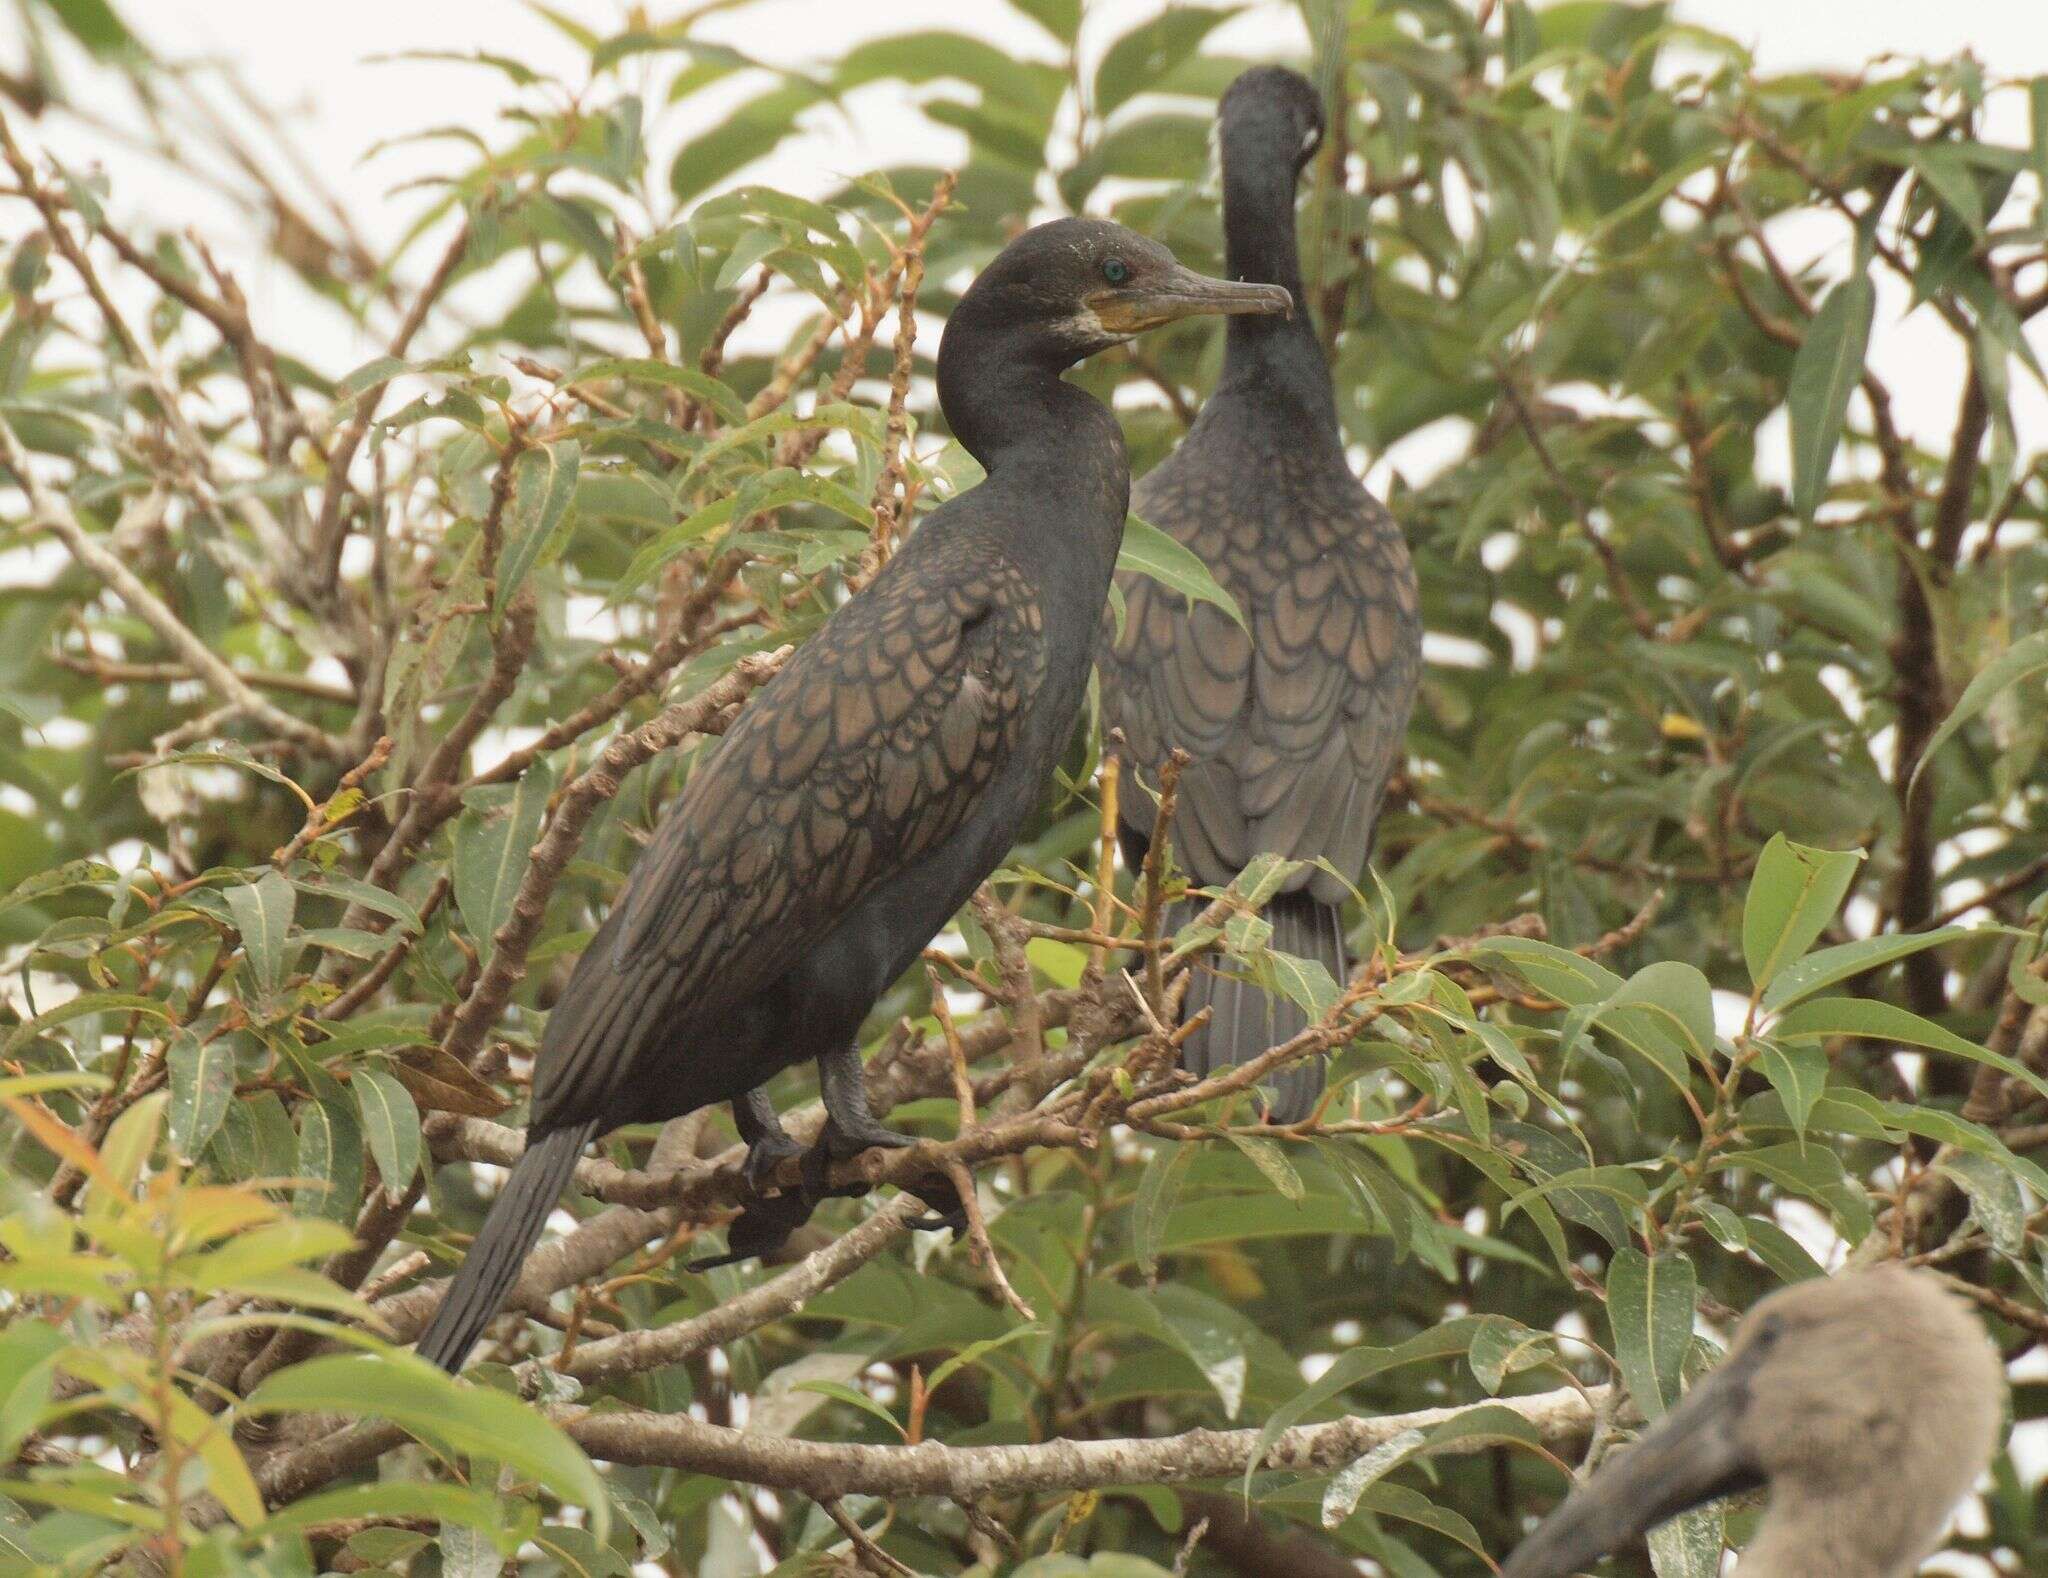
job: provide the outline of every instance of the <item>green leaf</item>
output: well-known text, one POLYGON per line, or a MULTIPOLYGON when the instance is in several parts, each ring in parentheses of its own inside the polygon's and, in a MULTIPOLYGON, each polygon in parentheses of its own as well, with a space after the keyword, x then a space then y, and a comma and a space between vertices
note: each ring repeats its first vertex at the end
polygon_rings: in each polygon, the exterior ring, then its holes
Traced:
POLYGON ((1245 619, 1233 597, 1217 583, 1204 563, 1193 552, 1159 528, 1132 514, 1127 519, 1117 563, 1118 572, 1146 575, 1193 601, 1211 602, 1241 627, 1246 627, 1245 619))
POLYGON ((131 51, 139 55, 146 54, 106 0, 45 0, 65 28, 94 55, 103 59, 131 51))
POLYGON ((1404 1430, 1348 1465, 1330 1480, 1325 1490, 1321 1510, 1321 1522, 1326 1529, 1335 1529, 1352 1515, 1367 1488, 1422 1449, 1429 1437, 1419 1427, 1404 1430))
POLYGON ((497 581, 493 607, 500 612, 510 604, 535 566, 554 557, 562 545, 570 520, 568 507, 573 496, 581 458, 580 444, 567 439, 521 453, 515 466, 514 492, 502 551, 496 570, 497 581))
POLYGON ((52 1392, 58 1360, 68 1345, 65 1333, 53 1324, 23 1319, 0 1331, 0 1461, 12 1462, 21 1443, 42 1425, 52 1392))
POLYGON ((509 921, 520 883, 525 875, 555 781, 552 767, 544 759, 535 761, 516 783, 505 815, 489 819, 473 812, 465 815, 456 831, 454 885, 457 903, 469 934, 488 957, 498 931, 509 921))
POLYGON ((1791 1283, 1822 1277, 1827 1273, 1802 1245, 1773 1220, 1762 1216, 1747 1216, 1742 1221, 1750 1252, 1784 1282, 1791 1283))
POLYGON ((1236 8, 1176 6, 1134 28, 1113 42, 1104 53, 1094 78, 1093 111, 1105 117, 1192 55, 1211 31, 1234 14, 1236 8))
POLYGON ((1020 1338, 1044 1335, 1044 1328, 1028 1322, 999 1335, 972 1343, 934 1368, 926 1380, 927 1390, 935 1391, 949 1378, 963 1368, 977 1364, 987 1355, 1020 1338))
POLYGON ((164 1004, 153 998, 131 993, 87 992, 21 1022, 10 1031, 4 1044, 0 1044, 0 1059, 13 1059, 46 1032, 63 1024, 101 1013, 135 1013, 160 1020, 169 1020, 172 1016, 164 1004))
POLYGON ((1412 1458, 1446 1450, 1470 1451, 1486 1445, 1516 1444, 1540 1447, 1540 1434, 1524 1417, 1500 1405, 1481 1405, 1460 1411, 1428 1431, 1413 1427, 1403 1431, 1343 1469, 1326 1486, 1321 1509, 1323 1527, 1335 1529, 1349 1518, 1369 1489, 1391 1471, 1412 1458))
POLYGON ((296 904, 296 889, 279 873, 268 869, 256 882, 226 889, 222 894, 241 936, 244 953, 257 984, 265 993, 274 993, 281 987, 287 963, 287 939, 296 904))
POLYGON ((403 358, 385 355, 374 358, 351 371, 335 384, 333 394, 337 401, 347 400, 367 390, 381 386, 409 370, 410 364, 403 358))
POLYGON ((1802 518, 1811 519, 1824 492, 1828 473, 1843 432, 1850 397, 1862 374, 1875 307, 1875 289, 1867 275, 1859 275, 1834 287, 1809 325, 1794 362, 1787 393, 1792 439, 1794 508, 1802 518))
POLYGON ((316 896, 332 896, 397 921, 409 931, 418 933, 424 925, 417 909, 402 896, 345 874, 330 872, 315 878, 294 879, 294 885, 299 891, 316 896))
POLYGON ((1610 1263, 1607 1286, 1607 1310, 1616 1345, 1616 1356, 1632 1398, 1646 1419, 1659 1419, 1678 1398, 1684 1360, 1693 1335, 1696 1277, 1691 1263, 1680 1254, 1663 1254, 1653 1260, 1632 1246, 1617 1253, 1610 1263))
POLYGON ((405 1353, 319 1357, 282 1370, 263 1381, 242 1405, 242 1412, 329 1412, 388 1420, 424 1441, 455 1454, 500 1462, 535 1480, 562 1499, 585 1508, 600 1539, 609 1529, 610 1507, 602 1482, 585 1456, 561 1430, 526 1402, 504 1393, 455 1382, 436 1367, 405 1353))
POLYGON ((1227 1419, 1236 1420, 1242 1408, 1249 1375, 1248 1346, 1257 1339, 1239 1312, 1193 1288, 1168 1284, 1151 1296, 1167 1342, 1181 1350, 1202 1374, 1218 1398, 1227 1419))
POLYGON ((1168 1218, 1178 1200, 1185 1175, 1194 1159, 1196 1147, 1183 1144, 1171 1144, 1154 1149, 1140 1178, 1132 1213, 1133 1254, 1140 1269, 1148 1279, 1156 1277, 1158 1256, 1168 1218))
POLYGON ((1508 1376, 1548 1360, 1555 1353, 1555 1337, 1552 1333, 1535 1331, 1505 1316, 1489 1315, 1482 1318, 1468 1347, 1467 1360, 1475 1378, 1490 1395, 1497 1395, 1508 1376))
POLYGON ((2048 1081, 2011 1059, 1965 1039, 1904 1008, 1876 1000, 1853 998, 1831 998, 1805 1002, 1778 1018, 1772 1029, 1772 1038, 1778 1042, 1846 1035, 1936 1050, 1990 1066, 2023 1081, 2040 1094, 2048 1097, 2048 1081))
POLYGON ((353 1224, 364 1181, 362 1134, 353 1112, 337 1102, 316 1100, 304 1103, 301 1108, 295 1176, 301 1180, 294 1206, 303 1215, 319 1217, 348 1225, 353 1224))
POLYGON ((565 382, 578 384, 615 378, 630 382, 677 388, 710 407, 728 425, 738 425, 746 420, 745 405, 736 392, 721 380, 699 370, 649 358, 615 358, 589 364, 570 374, 565 382))
POLYGON ((1745 1253, 1749 1247, 1748 1235, 1742 1219, 1720 1202, 1702 1197, 1694 1200, 1693 1209, 1716 1242, 1732 1253, 1745 1253))
POLYGON ((1260 953, 1255 962, 1254 975, 1261 985, 1286 997, 1302 1009, 1312 1022, 1319 1022, 1337 1002, 1343 991, 1321 960, 1303 958, 1269 948, 1260 953))
POLYGON ((1969 1154, 1957 1156, 1943 1163, 1940 1170, 1952 1178, 1970 1199, 1972 1215, 1998 1252, 2016 1260, 2026 1252, 2028 1206, 2014 1173, 1990 1159, 1969 1154))
MULTIPOLYGON (((365 1517, 432 1519, 448 1527, 462 1526, 472 1530, 499 1531, 506 1525, 505 1513, 493 1495, 452 1485, 392 1479, 352 1486, 299 1499, 277 1511, 250 1533, 257 1538, 304 1532, 318 1525, 365 1517)), ((489 1578, 498 1578, 503 1559, 491 1569, 489 1578)))
POLYGON ((1084 949, 1049 938, 1030 938, 1026 945, 1026 955, 1033 968, 1042 974, 1054 985, 1063 989, 1073 989, 1079 985, 1088 957, 1084 949))
POLYGON ((1762 851, 1748 890, 1743 917, 1742 945, 1753 985, 1760 990, 1768 987, 1778 972, 1805 954, 1836 913, 1864 857, 1860 851, 1825 851, 1793 843, 1775 833, 1762 851))
POLYGON ((1933 757, 1953 735, 1986 709, 1996 696, 2014 685, 2048 673, 2048 630, 2039 630, 2016 641, 1970 680, 1953 710, 1931 736, 1914 769, 1908 790, 1917 789, 1919 778, 1933 757))
POLYGON ((421 1157, 421 1126, 419 1113, 407 1089, 393 1076, 374 1069, 358 1068, 348 1082, 356 1100, 371 1153, 377 1164, 386 1197, 395 1199, 403 1195, 419 1166, 421 1157))
POLYGON ((1081 14, 1081 0, 1009 0, 1012 6, 1038 23, 1061 42, 1071 45, 1077 36, 1081 14))
POLYGON ((1907 156, 1909 164, 1943 204, 1975 234, 1981 236, 1985 226, 1984 202, 1970 164, 1960 148, 1938 145, 1915 145, 1907 156))
POLYGON ((1510 970, 1537 991, 1573 1007, 1602 1003, 1611 998, 1624 984, 1622 977, 1596 962, 1547 942, 1513 937, 1488 938, 1473 948, 1470 955, 1480 963, 1496 963, 1510 970))
POLYGON ((89 859, 75 859, 25 878, 0 899, 0 915, 20 906, 81 886, 101 886, 119 880, 119 872, 102 862, 89 859))
POLYGON ((786 82, 723 114, 717 126, 684 146, 675 157, 670 170, 670 188, 675 198, 687 202, 772 150, 796 128, 796 115, 824 97, 819 89, 802 82, 786 82))
POLYGON ((1250 1160, 1281 1195, 1290 1201, 1299 1202, 1306 1196, 1301 1178, 1287 1158, 1283 1147, 1276 1141, 1261 1137, 1231 1133, 1229 1137, 1239 1150, 1250 1160))
MULTIPOLYGON (((1725 1541, 1725 1512, 1718 1502, 1684 1512, 1658 1525, 1647 1537, 1655 1578, 1719 1578, 1725 1541)), ((1687 1386, 1693 1385, 1725 1357, 1715 1345, 1695 1336, 1687 1350, 1684 1374, 1687 1386)))
POLYGON ((1179 179, 1200 171, 1205 164, 1213 123, 1206 117, 1161 112, 1125 120, 1089 149, 1087 155, 1061 178, 1062 196, 1071 204, 1081 203, 1103 178, 1112 177, 1147 180, 1179 179))
POLYGON ((1391 1368, 1463 1353, 1470 1342, 1475 1321, 1471 1316, 1447 1320, 1393 1347, 1360 1347, 1341 1353, 1322 1375, 1291 1399, 1276 1408, 1262 1428, 1246 1470, 1244 1484, 1248 1495, 1253 1477, 1280 1436, 1300 1420, 1355 1385, 1391 1368))
POLYGON ((966 33, 934 29, 882 36, 854 46, 838 63, 834 84, 843 91, 877 80, 893 79, 916 84, 951 78, 979 87, 985 95, 1007 101, 1026 111, 1043 114, 1049 120, 1063 85, 1057 75, 986 40, 966 33))
POLYGON ((1632 1211, 1640 1208, 1647 1200, 1648 1190, 1639 1174, 1621 1166, 1601 1165, 1573 1169, 1550 1177, 1531 1188, 1514 1193, 1502 1208, 1502 1223, 1535 1201, 1552 1194, 1586 1192, 1611 1198, 1632 1211))
MULTIPOLYGON (((1755 1172, 1782 1190, 1824 1204, 1839 1230, 1852 1245, 1862 1240, 1873 1226, 1873 1214, 1862 1186, 1848 1176, 1836 1150, 1823 1144, 1808 1142, 1764 1146, 1742 1151, 1727 1151, 1714 1158, 1709 1167, 1716 1172, 1739 1168, 1755 1172)), ((1757 1247, 1755 1232, 1751 1232, 1752 1248, 1757 1247)))
POLYGON ((234 1092, 235 1057, 232 1039, 218 1035, 203 1039, 183 1027, 175 1033, 167 1057, 170 1097, 167 1118, 171 1146, 187 1161, 196 1160, 222 1124, 234 1092))
POLYGON ((1825 1050, 1815 1042, 1797 1042, 1783 1045, 1766 1041, 1761 1047, 1757 1063, 1783 1101, 1793 1129, 1803 1137, 1814 1106, 1826 1086, 1829 1064, 1825 1050))
POLYGON ((886 1407, 857 1388, 835 1381, 815 1379, 794 1383, 788 1390, 823 1396, 854 1407, 886 1423, 899 1437, 905 1434, 903 1426, 886 1407))
POLYGON ((1759 1002, 1766 1011, 1780 1010, 1819 990, 1922 951, 1971 935, 1970 927, 1950 926, 1924 932, 1887 934, 1856 940, 1816 951, 1778 971, 1759 1002))
MULTIPOLYGON (((1604 1027, 1652 1057, 1668 1048, 1703 1065, 1709 1064, 1716 1045, 1711 985, 1697 967, 1674 961, 1660 961, 1637 972, 1601 1008, 1597 1017, 1604 1027)), ((1682 1085, 1684 1071, 1682 1061, 1673 1077, 1682 1085)))
MULTIPOLYGON (((802 412, 783 406, 722 434, 691 458, 679 487, 687 489, 714 461, 748 445, 793 432, 844 430, 860 441, 879 442, 880 422, 878 413, 870 408, 846 402, 827 402, 802 412)), ((768 504, 756 500, 750 506, 742 502, 740 513, 768 508, 768 504)))

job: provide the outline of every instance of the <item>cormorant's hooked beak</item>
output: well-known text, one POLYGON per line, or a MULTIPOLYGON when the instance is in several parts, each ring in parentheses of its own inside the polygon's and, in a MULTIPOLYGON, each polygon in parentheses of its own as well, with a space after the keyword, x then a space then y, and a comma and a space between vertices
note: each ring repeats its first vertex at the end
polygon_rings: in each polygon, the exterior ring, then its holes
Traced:
POLYGON ((1603 1556, 1638 1539, 1662 1521, 1722 1496, 1759 1487, 1765 1481, 1741 1443, 1740 1418, 1747 1408, 1752 1367, 1738 1359, 1701 1379, 1674 1410, 1594 1474, 1518 1548, 1502 1570, 1502 1578, 1569 1578, 1603 1556))
POLYGON ((1107 333, 1126 338, 1169 322, 1195 315, 1292 314, 1294 303, 1289 291, 1277 285, 1220 280, 1177 265, 1164 277, 1102 290, 1088 297, 1085 303, 1107 333))

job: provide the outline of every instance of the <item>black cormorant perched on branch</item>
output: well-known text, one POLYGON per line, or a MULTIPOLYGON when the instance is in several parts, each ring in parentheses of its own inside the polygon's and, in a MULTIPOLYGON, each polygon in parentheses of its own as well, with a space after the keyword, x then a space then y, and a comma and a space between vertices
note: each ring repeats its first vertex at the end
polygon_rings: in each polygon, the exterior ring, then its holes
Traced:
MULTIPOLYGON (((753 699, 688 784, 640 860, 549 1017, 536 1061, 528 1142, 417 1350, 454 1371, 499 1306, 586 1143, 603 1132, 733 1099, 756 1183, 796 1150, 760 1087, 777 1072, 812 1057, 820 1069, 828 1156, 909 1143, 868 1112, 855 1036, 869 1010, 1007 853, 1070 736, 1083 696, 1129 501, 1129 471, 1119 427, 1108 409, 1060 377, 1071 364, 1156 325, 1199 313, 1285 313, 1291 297, 1278 287, 1217 281, 1186 270, 1163 247, 1113 223, 1067 218, 1019 236, 979 275, 952 314, 940 346, 937 392, 955 436, 986 467, 987 481, 934 511, 866 588, 842 606, 753 699)), ((770 1239, 789 1225, 771 1212, 770 1239)))
MULTIPOLYGON (((1151 784, 1175 747, 1188 751, 1171 838, 1181 866, 1201 885, 1223 885, 1263 851, 1306 862, 1266 909, 1275 950, 1323 963, 1340 986, 1349 970, 1340 909, 1365 865, 1386 782, 1399 757, 1420 674, 1420 623, 1414 570, 1396 523, 1350 472, 1327 363, 1305 310, 1284 319, 1233 321, 1218 385, 1177 450, 1134 489, 1134 512, 1191 548, 1239 605, 1249 629, 1156 583, 1129 580, 1125 629, 1103 659, 1104 718, 1124 732, 1124 757, 1151 784)), ((1296 184, 1324 131, 1321 104, 1309 81, 1284 67, 1258 67, 1239 76, 1221 100, 1220 142, 1227 263, 1232 278, 1278 284, 1302 299, 1295 222, 1296 184)), ((1192 980, 1183 1013, 1210 1006, 1213 1018, 1183 1046, 1184 1064, 1201 1076, 1252 1058, 1307 1026, 1302 1009, 1248 981, 1204 969, 1192 980)), ((1319 1062, 1286 1068, 1271 1079, 1271 1118, 1290 1123, 1308 1116, 1323 1085, 1319 1062)), ((1135 868, 1149 842, 1156 805, 1138 791, 1119 799, 1125 859, 1135 868)))
POLYGON ((1932 1274, 1895 1267, 1794 1284, 1760 1301, 1740 1327, 1727 1358, 1633 1445, 1619 1451, 1519 1548, 1503 1569, 1503 1578, 1568 1578, 1677 1514, 1726 1494, 1768 1486, 1769 1506, 1736 1570, 1738 1578, 1904 1578, 1939 1539, 1954 1508, 1996 1452, 2005 1387, 2002 1361, 1978 1320, 1932 1274))

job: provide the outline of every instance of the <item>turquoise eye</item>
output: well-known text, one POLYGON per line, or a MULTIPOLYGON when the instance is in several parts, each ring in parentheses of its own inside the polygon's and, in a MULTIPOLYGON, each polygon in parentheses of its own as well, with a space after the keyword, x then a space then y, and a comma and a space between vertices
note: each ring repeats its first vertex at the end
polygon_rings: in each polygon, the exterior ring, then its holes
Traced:
POLYGON ((1130 273, 1129 266, 1120 258, 1112 257, 1103 263, 1102 272, 1105 279, 1113 285, 1120 285, 1128 280, 1130 273))

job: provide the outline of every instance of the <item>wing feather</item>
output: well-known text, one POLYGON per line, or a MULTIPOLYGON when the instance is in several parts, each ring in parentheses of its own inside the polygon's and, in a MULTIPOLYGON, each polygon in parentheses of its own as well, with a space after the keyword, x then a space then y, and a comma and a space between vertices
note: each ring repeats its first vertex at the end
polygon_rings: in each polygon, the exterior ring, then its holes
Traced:
POLYGON ((673 1029, 677 1015, 713 1025, 815 948, 870 887, 933 850, 965 821, 1018 740, 1023 718, 1045 673, 1045 650, 1029 582, 971 536, 951 541, 918 535, 862 594, 847 603, 744 708, 726 736, 698 768, 635 866, 609 918, 582 957, 547 1027, 535 1072, 535 1106, 557 1123, 596 1113, 629 1075, 643 1039, 673 1029))
MULTIPOLYGON (((1102 667, 1105 720, 1123 731, 1127 761, 1153 776, 1176 745, 1195 759, 1182 778, 1178 854, 1183 866, 1204 884, 1226 882, 1258 851, 1327 861, 1348 874, 1362 869, 1385 784, 1400 751, 1420 672, 1418 603, 1407 551, 1391 518, 1350 476, 1261 454, 1251 466, 1238 451, 1208 447, 1206 422, 1134 492, 1136 512, 1194 550, 1245 612, 1249 634, 1209 604, 1195 604, 1145 577, 1120 578, 1129 612, 1121 638, 1106 641, 1102 667)), ((1147 796, 1125 796, 1125 819, 1148 837, 1153 806, 1147 796)), ((1343 884, 1312 870, 1294 882, 1338 902, 1343 884)))

